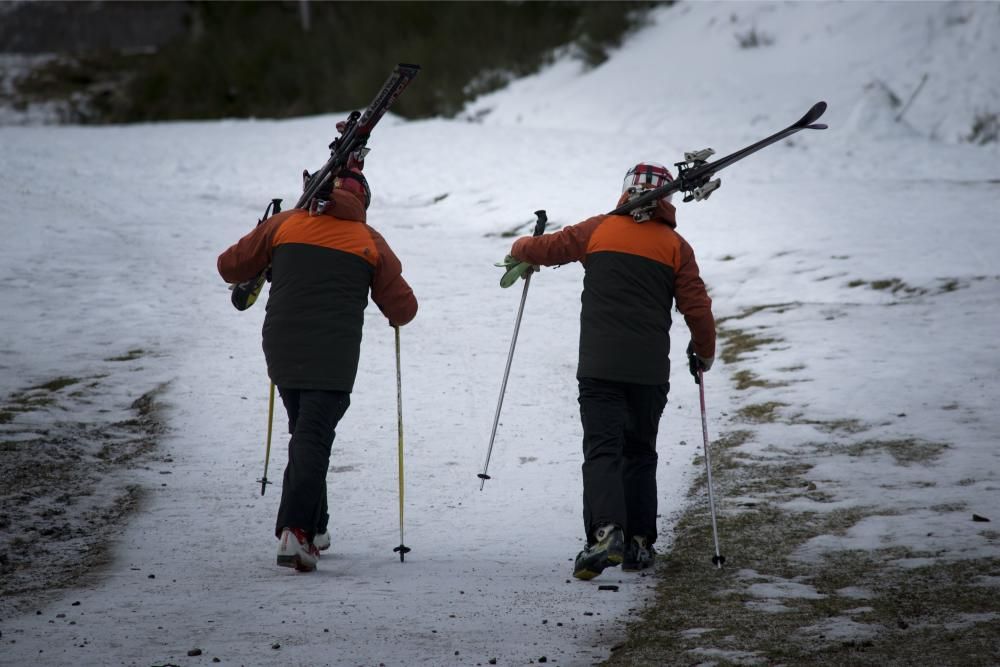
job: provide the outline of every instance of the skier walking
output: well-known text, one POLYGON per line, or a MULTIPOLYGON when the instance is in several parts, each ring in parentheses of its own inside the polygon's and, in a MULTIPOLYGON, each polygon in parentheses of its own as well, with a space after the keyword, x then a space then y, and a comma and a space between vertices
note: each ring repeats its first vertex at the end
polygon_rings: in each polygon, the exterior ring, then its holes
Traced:
POLYGON ((335 429, 348 408, 359 360, 363 318, 369 294, 393 327, 405 325, 415 317, 418 303, 402 274, 401 263, 381 235, 366 224, 366 212, 372 196, 359 159, 352 159, 347 168, 329 179, 305 209, 292 209, 273 215, 218 257, 218 272, 230 284, 249 280, 271 266, 272 281, 263 328, 263 345, 269 376, 277 387, 288 415, 291 436, 275 530, 278 540, 277 565, 307 572, 315 569, 320 551, 330 547, 326 478, 335 429))
MULTIPOLYGON (((517 239, 505 261, 508 271, 525 275, 536 265, 558 265, 580 260, 584 266, 578 369, 579 401, 583 432, 583 516, 588 546, 575 557, 574 577, 591 580, 609 566, 621 564, 626 571, 637 571, 653 565, 657 507, 656 482, 656 435, 669 390, 671 309, 674 303, 683 315, 691 336, 688 354, 691 372, 710 370, 714 359, 716 334, 711 304, 691 247, 676 231, 675 209, 668 195, 626 215, 599 215, 555 233, 517 239)), ((662 165, 645 161, 628 170, 618 206, 672 180, 670 172, 662 165)))

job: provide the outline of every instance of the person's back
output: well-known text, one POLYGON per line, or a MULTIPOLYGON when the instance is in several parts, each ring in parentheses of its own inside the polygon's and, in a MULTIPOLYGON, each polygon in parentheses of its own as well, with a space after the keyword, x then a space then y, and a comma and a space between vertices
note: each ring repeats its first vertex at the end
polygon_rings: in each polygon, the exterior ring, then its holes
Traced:
POLYGON ((660 384, 669 381, 669 364, 671 313, 675 301, 692 331, 692 337, 700 346, 700 353, 707 358, 714 355, 715 333, 711 305, 691 247, 675 229, 674 207, 668 202, 660 202, 653 218, 638 223, 630 216, 599 215, 550 235, 522 238, 514 243, 510 254, 530 264, 561 264, 580 260, 586 269, 582 297, 578 376, 642 384, 660 384))
POLYGON ((357 370, 364 315, 370 288, 374 302, 399 323, 411 320, 417 307, 404 281, 386 280, 389 276, 398 274, 399 263, 380 234, 366 223, 364 209, 355 197, 335 189, 331 200, 319 214, 298 210, 283 213, 273 237, 272 281, 263 330, 263 344, 271 375, 277 385, 351 391, 357 370))

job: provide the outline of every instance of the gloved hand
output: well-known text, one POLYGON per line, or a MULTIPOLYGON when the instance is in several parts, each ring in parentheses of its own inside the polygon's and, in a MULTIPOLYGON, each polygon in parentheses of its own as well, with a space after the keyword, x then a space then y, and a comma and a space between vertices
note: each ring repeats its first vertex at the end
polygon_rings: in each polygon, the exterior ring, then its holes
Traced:
POLYGON ((694 378, 696 384, 700 384, 699 375, 699 370, 703 373, 709 371, 714 362, 714 357, 704 358, 694 352, 693 341, 688 344, 686 352, 689 365, 689 370, 694 378))
POLYGON ((507 269, 500 281, 500 287, 506 288, 512 285, 520 278, 524 278, 532 272, 538 270, 538 267, 519 260, 508 254, 502 262, 495 263, 495 266, 507 269))

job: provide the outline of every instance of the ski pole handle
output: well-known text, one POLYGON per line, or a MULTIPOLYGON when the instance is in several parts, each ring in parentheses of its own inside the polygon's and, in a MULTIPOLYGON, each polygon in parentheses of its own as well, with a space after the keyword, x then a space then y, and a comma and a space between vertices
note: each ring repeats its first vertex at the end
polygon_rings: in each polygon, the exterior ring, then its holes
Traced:
POLYGON ((545 210, 537 210, 535 213, 537 218, 533 233, 533 236, 539 236, 543 234, 547 223, 547 215, 545 210))

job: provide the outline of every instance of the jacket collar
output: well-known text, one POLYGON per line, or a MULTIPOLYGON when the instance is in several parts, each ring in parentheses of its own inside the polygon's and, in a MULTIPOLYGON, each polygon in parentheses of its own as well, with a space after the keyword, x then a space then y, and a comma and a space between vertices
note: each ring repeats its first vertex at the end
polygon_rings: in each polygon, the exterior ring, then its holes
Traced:
POLYGON ((334 189, 331 194, 331 198, 327 200, 319 211, 320 214, 331 216, 339 219, 362 222, 366 222, 366 211, 364 206, 358 198, 351 193, 334 189))
POLYGON ((661 199, 658 203, 654 219, 658 219, 672 228, 676 228, 677 224, 676 219, 676 207, 671 203, 661 199))
MULTIPOLYGON (((662 199, 657 202, 655 214, 651 219, 664 223, 673 229, 677 227, 676 216, 676 207, 671 203, 662 199)), ((628 195, 624 193, 619 199, 617 205, 620 206, 628 200, 628 195)))

